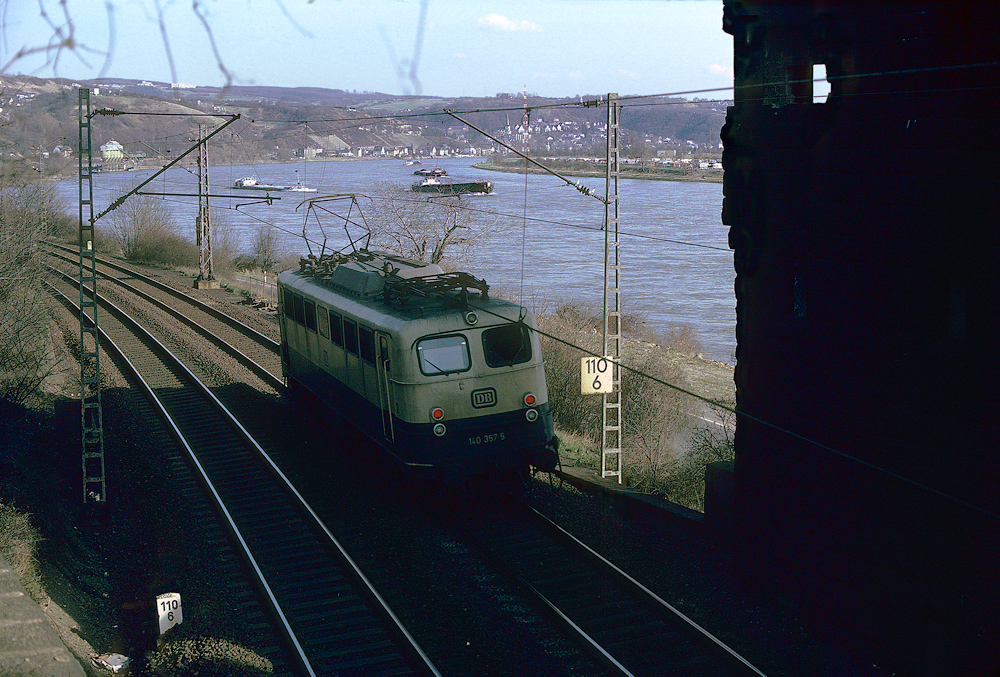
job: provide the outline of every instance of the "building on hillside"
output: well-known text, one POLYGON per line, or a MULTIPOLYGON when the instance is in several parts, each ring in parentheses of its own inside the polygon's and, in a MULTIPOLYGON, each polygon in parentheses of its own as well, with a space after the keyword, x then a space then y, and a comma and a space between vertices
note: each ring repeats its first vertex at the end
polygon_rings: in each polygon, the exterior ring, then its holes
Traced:
POLYGON ((126 158, 123 146, 118 142, 112 139, 100 147, 103 171, 124 171, 126 158))
POLYGON ((724 0, 724 29, 733 36, 736 96, 722 133, 725 167, 723 221, 729 226, 736 271, 738 422, 732 505, 707 517, 730 527, 748 581, 757 590, 794 605, 817 626, 895 674, 943 677, 997 676, 1000 665, 1000 435, 1000 204, 996 199, 999 169, 967 158, 996 156, 1000 138, 1000 4, 976 2, 956 4, 915 0, 883 3, 812 0, 724 0), (824 103, 813 101, 813 78, 827 78, 831 92, 824 103), (941 161, 925 162, 930 151, 941 161))

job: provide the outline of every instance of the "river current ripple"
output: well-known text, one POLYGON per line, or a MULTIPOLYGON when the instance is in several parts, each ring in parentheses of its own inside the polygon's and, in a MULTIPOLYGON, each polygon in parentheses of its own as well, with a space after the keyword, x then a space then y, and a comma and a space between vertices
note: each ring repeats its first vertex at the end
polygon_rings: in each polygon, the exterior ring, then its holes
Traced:
MULTIPOLYGON (((722 184, 623 179, 619 184, 619 202, 622 311, 663 332, 683 326, 694 330, 707 358, 735 363, 735 312, 733 256, 727 245, 727 230, 721 222, 722 184)), ((443 167, 456 180, 488 179, 495 182, 494 194, 462 197, 462 204, 473 210, 490 209, 504 215, 505 230, 484 242, 462 267, 485 280, 508 298, 521 299, 534 309, 550 310, 562 303, 581 303, 601 311, 604 283, 604 203, 585 195, 554 176, 499 173, 472 168, 473 158, 449 158, 424 162, 423 168, 443 167)), ((211 195, 233 193, 234 199, 210 198, 214 223, 222 223, 246 249, 257 229, 264 223, 274 227, 280 247, 288 253, 309 253, 302 236, 305 208, 299 204, 313 196, 352 193, 373 195, 378 184, 388 182, 405 187, 419 179, 402 161, 388 159, 210 167, 209 176, 211 195), (262 196, 249 191, 230 191, 235 180, 252 175, 267 183, 293 186, 296 182, 317 189, 317 193, 279 192, 273 204, 253 203, 262 196)), ((152 175, 152 169, 120 173, 97 173, 93 180, 95 215, 104 210, 112 201, 152 175)), ((144 192, 197 194, 198 179, 195 169, 172 168, 143 188, 144 192)), ((163 196, 182 232, 187 229, 193 242, 197 197, 163 196)), ((342 223, 320 217, 330 250, 347 244, 342 223)), ((71 214, 76 212, 78 185, 76 178, 60 182, 57 189, 71 214)), ((323 237, 314 218, 305 226, 315 253, 323 237)), ((604 178, 572 179, 604 196, 604 178)), ((371 204, 361 199, 362 213, 371 204)))

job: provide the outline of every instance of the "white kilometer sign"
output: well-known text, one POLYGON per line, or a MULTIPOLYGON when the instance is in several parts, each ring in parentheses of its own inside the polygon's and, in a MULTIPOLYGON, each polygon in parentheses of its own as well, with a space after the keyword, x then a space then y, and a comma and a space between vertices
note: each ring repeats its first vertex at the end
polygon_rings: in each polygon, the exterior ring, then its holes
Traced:
POLYGON ((183 619, 182 616, 181 595, 178 593, 165 593, 157 596, 156 601, 156 605, 159 621, 159 631, 161 635, 174 626, 181 623, 183 619))
POLYGON ((581 394, 613 393, 613 363, 611 357, 583 357, 581 361, 581 394))

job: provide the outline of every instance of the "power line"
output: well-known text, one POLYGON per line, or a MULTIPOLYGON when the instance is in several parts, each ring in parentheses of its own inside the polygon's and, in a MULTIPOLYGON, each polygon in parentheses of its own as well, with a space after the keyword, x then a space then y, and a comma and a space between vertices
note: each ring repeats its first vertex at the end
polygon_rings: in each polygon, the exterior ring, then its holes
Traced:
MULTIPOLYGON (((546 225, 550 225, 596 232, 604 232, 601 227, 588 226, 522 215, 517 215, 494 211, 490 211, 462 204, 454 204, 454 208, 461 209, 467 211, 499 216, 514 220, 520 219, 546 225)), ((728 254, 733 253, 730 249, 716 246, 637 233, 620 231, 621 235, 635 238, 693 247, 716 251, 728 254)), ((389 198, 376 195, 371 198, 377 200, 384 200, 389 198)), ((404 200, 403 201, 413 202, 423 204, 422 200, 404 200)))
MULTIPOLYGON (((1000 519, 1000 514, 898 473, 777 424, 768 421, 747 412, 737 406, 730 406, 722 402, 698 394, 685 388, 620 362, 618 367, 707 404, 730 413, 736 416, 765 426, 881 474, 937 496, 951 502, 994 519, 1000 519)), ((536 327, 530 329, 540 335, 578 351, 584 355, 601 359, 603 356, 536 327)), ((486 309, 476 309, 513 324, 517 322, 486 309)))

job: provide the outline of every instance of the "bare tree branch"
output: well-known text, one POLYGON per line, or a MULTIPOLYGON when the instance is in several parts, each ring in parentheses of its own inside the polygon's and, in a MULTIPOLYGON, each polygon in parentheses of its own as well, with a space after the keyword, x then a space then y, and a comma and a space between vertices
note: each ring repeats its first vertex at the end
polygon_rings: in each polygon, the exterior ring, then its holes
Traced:
POLYGON ((171 74, 171 82, 178 82, 175 64, 173 58, 168 35, 167 30, 164 12, 159 0, 155 0, 157 16, 157 20, 170 70, 171 74))
POLYGON ((373 237, 373 246, 414 259, 440 264, 446 262, 453 265, 469 257, 474 249, 490 234, 507 230, 511 225, 492 210, 466 209, 459 198, 452 197, 432 200, 422 199, 394 184, 384 183, 376 187, 376 197, 369 224, 373 237))

